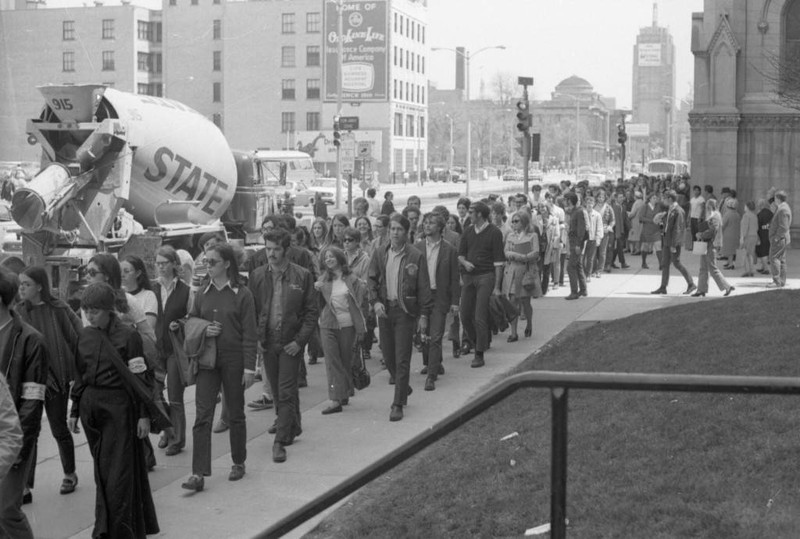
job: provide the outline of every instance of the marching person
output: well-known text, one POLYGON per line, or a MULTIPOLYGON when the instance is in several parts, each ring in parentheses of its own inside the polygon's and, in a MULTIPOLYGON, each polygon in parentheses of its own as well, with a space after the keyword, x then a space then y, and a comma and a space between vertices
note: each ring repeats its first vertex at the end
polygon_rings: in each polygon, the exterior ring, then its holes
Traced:
POLYGON ((707 249, 706 254, 701 255, 700 266, 700 271, 698 279, 698 287, 695 293, 691 294, 692 297, 702 297, 706 295, 708 291, 708 280, 709 274, 713 278, 719 289, 724 292, 724 296, 728 296, 735 288, 727 282, 717 265, 715 241, 717 235, 721 233, 721 216, 717 209, 717 201, 714 199, 709 199, 705 204, 705 212, 704 210, 706 229, 696 232, 695 237, 698 241, 705 241, 707 245, 707 249))
MULTIPOLYGON (((484 353, 489 344, 489 299, 491 295, 500 295, 505 261, 503 234, 497 227, 489 222, 490 210, 486 204, 480 201, 472 204, 468 211, 472 224, 465 229, 458 248, 458 260, 463 270, 460 306, 461 320, 468 339, 475 345, 475 355, 470 367, 475 368, 484 367, 484 353)), ((462 348, 462 354, 470 354, 469 343, 465 342, 462 348)))
POLYGON ((414 246, 425 256, 433 302, 428 327, 428 340, 423 347, 423 361, 424 367, 422 373, 427 375, 424 390, 429 391, 435 390, 435 383, 439 375, 444 374, 442 363, 442 347, 448 313, 458 314, 461 289, 459 279, 459 272, 456 248, 448 242, 443 240, 442 236, 445 226, 445 220, 439 213, 427 213, 422 220, 425 237, 414 246))
POLYGON ((369 297, 378 318, 381 346, 390 376, 390 383, 396 383, 389 421, 399 421, 403 419, 403 409, 412 390, 409 386, 410 363, 415 329, 422 334, 426 333, 433 302, 431 295, 430 282, 425 256, 407 242, 410 224, 408 219, 399 214, 393 214, 390 219, 390 244, 377 250, 372 257, 369 274, 369 297))
POLYGON ((259 320, 258 335, 263 351, 265 369, 271 388, 277 416, 275 423, 267 431, 275 435, 272 456, 274 462, 281 463, 286 461, 287 456, 285 447, 292 444, 295 438, 302 433, 298 385, 303 361, 302 354, 303 347, 308 343, 317 322, 318 312, 317 299, 311 272, 289 261, 285 254, 290 246, 289 233, 282 229, 274 229, 265 234, 265 241, 268 264, 253 274, 251 286, 256 292, 256 300, 262 305, 259 320))
MULTIPOLYGON (((66 303, 52 296, 47 271, 42 266, 33 266, 24 270, 19 277, 19 294, 21 301, 15 308, 21 319, 28 323, 42 334, 48 358, 48 375, 47 388, 44 406, 52 434, 57 443, 64 476, 60 489, 61 494, 73 493, 79 481, 76 474, 74 441, 67 424, 70 387, 74 379, 75 354, 77 350, 79 334, 82 328, 81 320, 66 303)), ((27 487, 33 489, 36 464, 36 447, 34 451, 27 487)))
POLYGON ((192 474, 181 487, 188 490, 201 491, 204 487, 204 476, 211 476, 211 430, 218 394, 221 386, 227 407, 231 455, 233 463, 228 479, 232 481, 240 480, 245 475, 246 446, 247 438, 244 408, 244 391, 254 383, 256 347, 256 326, 254 301, 250 290, 241 285, 236 257, 233 249, 228 243, 219 243, 207 248, 205 264, 208 274, 208 283, 197 292, 189 316, 201 318, 211 323, 206 327, 206 337, 215 338, 216 356, 214 369, 199 369, 196 381, 196 417, 193 429, 193 445, 192 474))
POLYGON ((779 190, 774 194, 776 208, 769 227, 769 243, 770 245, 769 256, 771 275, 773 282, 767 285, 769 288, 783 288, 786 284, 786 260, 787 250, 791 243, 790 232, 790 227, 792 223, 792 214, 791 209, 787 202, 787 195, 785 191, 779 190))
POLYGON ((11 308, 18 291, 18 277, 4 268, 0 268, 0 370, 7 378, 8 386, 16 408, 23 434, 23 444, 10 471, 0 482, 0 536, 16 539, 33 539, 33 533, 25 514, 22 510, 23 494, 40 429, 48 372, 47 352, 42 338, 38 332, 22 320, 11 308))
POLYGON ((587 214, 582 207, 578 205, 578 198, 575 193, 569 192, 564 195, 567 217, 569 221, 568 230, 568 238, 569 256, 567 268, 571 292, 565 299, 574 300, 587 295, 586 277, 584 273, 583 262, 583 253, 589 235, 587 214))
POLYGON ((94 464, 96 491, 94 537, 142 537, 160 532, 148 478, 144 441, 150 434, 150 418, 146 407, 121 369, 127 369, 135 376, 146 376, 150 371, 145 361, 141 336, 129 325, 121 321, 117 313, 117 292, 106 283, 97 282, 89 285, 82 295, 81 308, 89 324, 81 330, 76 367, 76 381, 72 393, 73 403, 69 427, 73 431, 79 416, 85 432, 94 464))
POLYGON ((678 270, 687 282, 687 288, 684 294, 690 294, 697 289, 689 273, 680 261, 681 246, 683 239, 685 227, 685 214, 683 210, 678 204, 676 191, 668 191, 665 198, 669 205, 664 221, 664 226, 662 236, 662 273, 661 286, 650 294, 666 294, 670 273, 670 262, 678 270))

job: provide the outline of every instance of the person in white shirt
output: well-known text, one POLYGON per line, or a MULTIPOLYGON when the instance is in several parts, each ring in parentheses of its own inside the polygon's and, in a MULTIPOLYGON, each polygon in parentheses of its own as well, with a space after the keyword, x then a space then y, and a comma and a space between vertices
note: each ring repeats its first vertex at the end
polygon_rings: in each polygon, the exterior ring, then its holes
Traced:
POLYGON ((587 282, 589 282, 591 276, 599 276, 594 271, 594 260, 598 246, 602 241, 604 235, 602 223, 602 217, 599 212, 595 209, 595 198, 588 195, 585 199, 585 207, 589 218, 587 222, 589 235, 584 254, 584 265, 587 282))
POLYGON ((692 196, 690 199, 690 224, 691 236, 694 240, 699 230, 699 223, 704 218, 705 200, 702 196, 702 191, 699 185, 695 185, 692 189, 692 196))

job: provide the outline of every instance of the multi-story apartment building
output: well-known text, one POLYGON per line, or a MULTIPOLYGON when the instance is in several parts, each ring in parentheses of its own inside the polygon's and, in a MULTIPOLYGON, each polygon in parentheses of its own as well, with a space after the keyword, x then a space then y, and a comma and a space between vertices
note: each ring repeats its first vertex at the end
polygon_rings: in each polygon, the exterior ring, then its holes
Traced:
POLYGON ((152 95, 161 95, 163 62, 161 48, 162 28, 160 12, 128 4, 105 7, 100 1, 89 7, 60 8, 44 9, 42 3, 18 0, 14 3, 6 2, 0 6, 0 26, 3 30, 3 49, 0 59, 0 109, 0 160, 38 161, 40 148, 26 143, 25 124, 27 119, 38 116, 43 106, 42 96, 35 90, 38 85, 101 83, 123 90, 152 95))

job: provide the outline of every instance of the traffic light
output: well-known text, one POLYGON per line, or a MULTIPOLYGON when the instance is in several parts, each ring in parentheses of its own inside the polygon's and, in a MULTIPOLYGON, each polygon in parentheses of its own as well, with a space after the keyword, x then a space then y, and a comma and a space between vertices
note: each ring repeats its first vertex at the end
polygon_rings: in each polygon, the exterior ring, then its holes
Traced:
POLYGON ((518 112, 516 116, 518 120, 517 128, 520 132, 527 133, 531 127, 531 115, 529 111, 529 105, 526 99, 517 102, 518 112))
POLYGON ((338 149, 341 145, 340 121, 340 115, 334 116, 333 129, 334 130, 333 135, 333 142, 334 146, 338 149))
POLYGON ((618 124, 618 141, 620 145, 624 145, 626 142, 628 137, 623 124, 618 124))

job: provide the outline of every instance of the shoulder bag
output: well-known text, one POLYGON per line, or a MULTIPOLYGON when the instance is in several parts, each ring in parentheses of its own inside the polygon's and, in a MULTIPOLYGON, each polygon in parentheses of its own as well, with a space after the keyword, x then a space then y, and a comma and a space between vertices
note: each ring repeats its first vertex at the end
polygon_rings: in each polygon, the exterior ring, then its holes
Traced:
POLYGON ((359 390, 362 390, 369 386, 371 382, 370 374, 366 368, 364 363, 362 351, 362 344, 359 342, 355 342, 353 349, 354 358, 351 369, 352 378, 354 387, 359 390))

